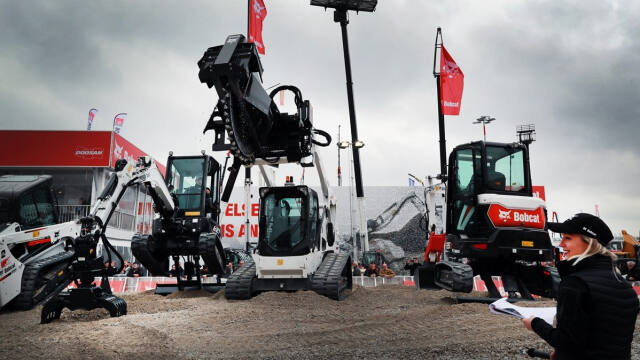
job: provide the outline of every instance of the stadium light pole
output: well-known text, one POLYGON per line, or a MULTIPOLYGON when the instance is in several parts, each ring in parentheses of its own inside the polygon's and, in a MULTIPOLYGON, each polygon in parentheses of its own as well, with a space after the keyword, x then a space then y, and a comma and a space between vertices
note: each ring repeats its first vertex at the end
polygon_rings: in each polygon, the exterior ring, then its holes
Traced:
MULTIPOLYGON (((352 196, 353 181, 354 169, 354 165, 353 158, 352 156, 349 162, 350 170, 350 180, 349 197, 350 213, 351 233, 353 240, 353 255, 356 260, 359 256, 358 245, 354 235, 354 233, 360 234, 359 237, 361 241, 360 245, 364 249, 365 245, 362 241, 362 228, 361 226, 360 231, 356 232, 354 231, 353 220, 353 213, 355 209, 351 206, 352 196)), ((341 141, 337 143, 338 148, 339 150, 346 149, 350 147, 357 149, 364 147, 364 142, 358 140, 354 143, 347 141, 341 141)), ((360 217, 361 219, 365 216, 362 213, 362 208, 360 208, 360 217)), ((364 232, 367 233, 367 229, 366 226, 364 232)), ((367 251, 368 247, 364 250, 367 251)))
POLYGON ((488 124, 496 120, 497 119, 484 115, 486 116, 482 116, 472 123, 475 124, 482 124, 483 126, 484 141, 486 142, 486 124, 488 124))
POLYGON ((334 9, 334 22, 340 23, 342 34, 346 79, 347 95, 348 99, 351 133, 352 153, 354 164, 356 191, 360 213, 360 237, 364 246, 364 251, 368 251, 369 249, 366 221, 364 211, 364 194, 363 190, 359 149, 355 144, 361 142, 358 138, 355 108, 353 94, 352 79, 347 30, 348 18, 348 11, 365 12, 372 12, 376 10, 377 0, 311 0, 309 5, 334 9))

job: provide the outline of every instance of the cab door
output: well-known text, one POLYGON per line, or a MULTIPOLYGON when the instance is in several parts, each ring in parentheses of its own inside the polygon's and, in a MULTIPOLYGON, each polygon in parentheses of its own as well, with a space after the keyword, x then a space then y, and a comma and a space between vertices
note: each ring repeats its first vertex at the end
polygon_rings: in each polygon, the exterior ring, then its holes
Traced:
POLYGON ((482 153, 479 147, 468 146, 456 148, 452 153, 449 160, 449 171, 450 175, 447 191, 447 233, 452 234, 462 234, 471 235, 473 228, 483 219, 477 208, 477 195, 482 185, 482 153))

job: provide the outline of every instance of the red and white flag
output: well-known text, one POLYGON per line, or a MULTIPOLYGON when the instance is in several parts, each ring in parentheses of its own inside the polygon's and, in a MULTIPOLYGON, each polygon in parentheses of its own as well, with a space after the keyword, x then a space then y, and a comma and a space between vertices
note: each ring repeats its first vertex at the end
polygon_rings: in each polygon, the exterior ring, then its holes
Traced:
POLYGON ((267 15, 266 7, 263 0, 249 0, 249 32, 248 37, 249 42, 255 43, 259 53, 265 55, 265 49, 262 37, 262 25, 263 21, 267 15))
POLYGON ((87 130, 91 130, 92 124, 94 120, 95 114, 96 114, 98 110, 94 108, 93 108, 91 109, 90 110, 88 116, 87 130))
POLYGON ((462 71, 448 52, 443 45, 441 49, 440 70, 441 104, 443 115, 459 115, 464 84, 464 75, 462 71))
POLYGON ((114 132, 119 134, 124 124, 125 118, 126 120, 127 113, 118 113, 114 118, 113 126, 113 130, 114 132))

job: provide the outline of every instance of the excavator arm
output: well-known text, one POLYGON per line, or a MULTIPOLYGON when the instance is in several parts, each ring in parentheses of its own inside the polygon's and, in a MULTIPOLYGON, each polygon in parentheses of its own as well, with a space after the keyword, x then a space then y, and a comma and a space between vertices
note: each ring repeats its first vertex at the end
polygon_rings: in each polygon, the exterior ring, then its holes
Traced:
POLYGON ((415 192, 411 191, 402 198, 390 205, 377 216, 374 218, 367 221, 367 229, 369 233, 375 232, 383 229, 390 224, 390 223, 397 215, 402 208, 408 203, 412 203, 421 214, 425 214, 426 206, 423 200, 421 200, 415 192))
POLYGON ((261 81, 263 69, 255 45, 246 41, 244 35, 230 35, 223 45, 209 48, 198 62, 200 81, 210 88, 215 88, 219 99, 204 129, 205 133, 210 130, 214 131, 213 151, 229 151, 235 156, 222 197, 222 202, 227 202, 239 170, 241 166, 264 165, 276 166, 282 163, 298 163, 304 167, 314 167, 314 145, 328 146, 331 140, 327 133, 313 127, 312 107, 308 100, 303 99, 302 92, 295 86, 287 85, 275 87, 269 94, 263 87, 261 81), (294 94, 296 114, 281 113, 272 98, 281 91, 289 91, 294 94))

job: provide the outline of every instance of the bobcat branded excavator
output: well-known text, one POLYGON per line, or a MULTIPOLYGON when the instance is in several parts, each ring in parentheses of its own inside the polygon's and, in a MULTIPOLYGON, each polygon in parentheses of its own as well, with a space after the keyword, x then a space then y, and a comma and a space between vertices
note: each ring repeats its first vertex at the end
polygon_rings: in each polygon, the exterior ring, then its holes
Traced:
MULTIPOLYGON (((486 284, 490 297, 498 299, 501 295, 491 279, 492 275, 501 276, 505 290, 510 297, 516 297, 518 292, 522 298, 531 299, 533 294, 548 297, 554 297, 559 279, 556 269, 542 264, 554 260, 553 246, 546 228, 546 207, 544 201, 532 195, 528 150, 523 143, 499 143, 478 141, 455 147, 449 157, 449 184, 438 184, 438 192, 431 186, 426 189, 427 194, 440 192, 442 198, 446 191, 446 205, 443 217, 428 217, 430 224, 443 225, 446 232, 436 231, 428 242, 425 252, 425 265, 417 271, 416 285, 420 288, 439 287, 454 291, 470 292, 473 287, 473 277, 478 274, 486 284)), ((431 215, 431 208, 426 214, 431 215)))
MULTIPOLYGON (((223 274, 225 257, 221 242, 217 218, 220 208, 216 206, 218 193, 219 167, 214 159, 206 155, 198 156, 175 157, 170 154, 167 165, 168 171, 166 183, 151 157, 143 157, 135 161, 117 160, 113 173, 88 216, 67 223, 50 225, 23 230, 18 222, 6 225, 0 234, 0 250, 3 276, 0 280, 0 306, 13 301, 18 309, 28 309, 43 302, 42 323, 58 319, 63 308, 90 310, 99 307, 106 307, 113 317, 126 314, 126 303, 111 293, 107 276, 117 273, 122 269, 104 268, 103 258, 96 256, 96 248, 100 240, 110 251, 106 251, 111 262, 111 252, 119 256, 121 267, 123 260, 105 236, 107 225, 126 189, 137 184, 144 186, 153 199, 156 211, 161 217, 154 222, 154 231, 152 235, 135 237, 132 246, 132 251, 139 261, 154 274, 167 274, 169 256, 189 256, 194 260, 196 272, 200 257, 214 274, 223 274), (77 287, 60 293, 72 280, 77 287), (100 286, 95 286, 92 280, 96 277, 103 277, 100 286), (211 186, 211 197, 207 196, 206 183, 211 186)), ((31 207, 19 210, 21 214, 38 213, 42 219, 53 206, 38 194, 39 187, 34 191, 21 193, 20 203, 31 207)))
POLYGON ((344 298, 346 289, 351 289, 350 256, 338 252, 335 231, 335 201, 329 191, 329 187, 320 158, 314 146, 328 146, 331 139, 327 133, 313 127, 312 108, 309 101, 303 99, 301 91, 296 86, 278 86, 268 94, 261 85, 262 66, 254 44, 246 42, 243 35, 232 35, 227 38, 224 45, 209 48, 198 63, 200 80, 210 88, 215 87, 219 100, 204 130, 214 130, 216 140, 211 148, 215 151, 231 151, 235 158, 222 196, 223 203, 228 200, 240 167, 259 166, 268 186, 260 188, 259 241, 252 254, 253 262, 238 269, 227 279, 225 295, 228 299, 248 299, 260 291, 278 290, 289 291, 307 289, 337 300, 344 298), (285 186, 278 187, 271 185, 261 166, 277 166, 285 163, 296 163, 304 167, 316 167, 321 181, 321 194, 306 186, 296 186, 289 180, 285 186), (295 114, 281 113, 273 100, 274 95, 283 90, 293 92, 297 110, 295 114))

